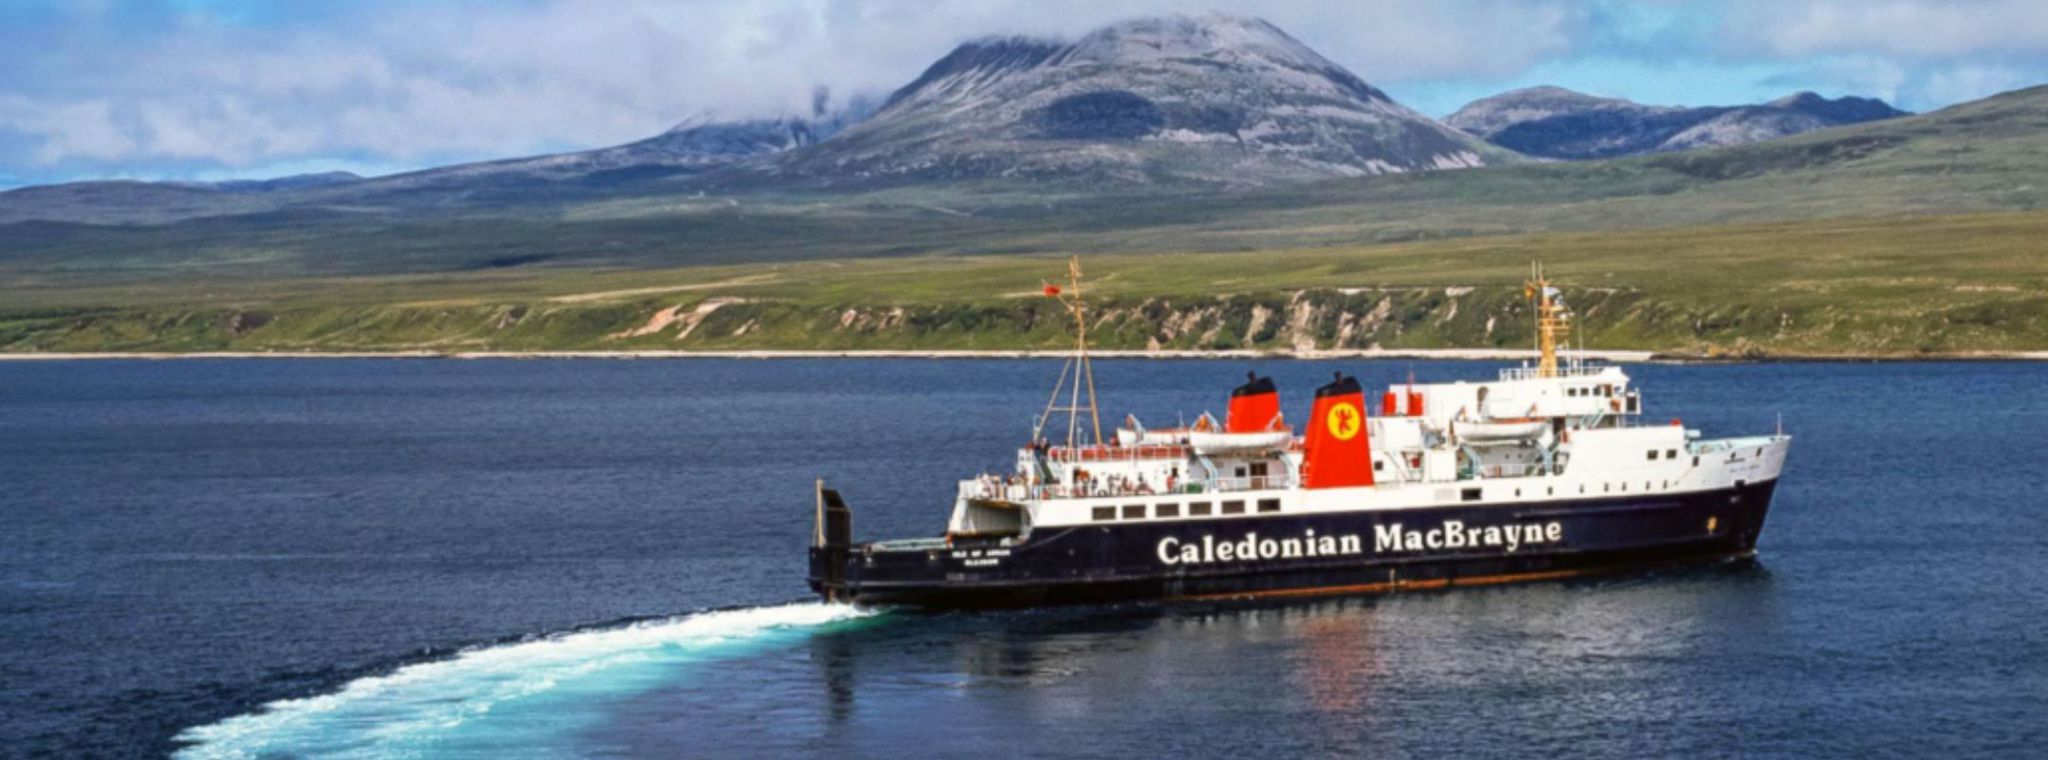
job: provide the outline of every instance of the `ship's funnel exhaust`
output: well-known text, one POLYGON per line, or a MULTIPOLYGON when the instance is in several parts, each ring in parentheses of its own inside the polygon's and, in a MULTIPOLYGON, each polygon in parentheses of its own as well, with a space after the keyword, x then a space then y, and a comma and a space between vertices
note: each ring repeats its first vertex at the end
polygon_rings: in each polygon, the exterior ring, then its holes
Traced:
POLYGON ((1281 413, 1276 385, 1270 377, 1261 377, 1254 373, 1248 373, 1246 383, 1236 388, 1231 392, 1225 425, 1225 433, 1264 432, 1279 429, 1281 413))
POLYGON ((1332 382, 1316 390, 1312 414, 1308 420, 1301 480, 1304 488, 1327 488, 1374 485, 1363 390, 1356 379, 1338 372, 1332 382))

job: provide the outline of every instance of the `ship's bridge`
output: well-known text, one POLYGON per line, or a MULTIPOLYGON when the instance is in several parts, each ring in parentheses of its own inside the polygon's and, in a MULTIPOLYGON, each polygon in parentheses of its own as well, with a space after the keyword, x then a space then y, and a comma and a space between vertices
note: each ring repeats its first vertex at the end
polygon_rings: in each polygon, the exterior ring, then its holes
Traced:
POLYGON ((1445 428, 1454 422, 1571 419, 1583 428, 1617 423, 1642 413, 1642 399, 1621 367, 1576 365, 1557 368, 1546 374, 1533 367, 1503 368, 1496 382, 1458 382, 1415 385, 1390 385, 1382 397, 1383 416, 1417 418, 1436 428, 1445 428))

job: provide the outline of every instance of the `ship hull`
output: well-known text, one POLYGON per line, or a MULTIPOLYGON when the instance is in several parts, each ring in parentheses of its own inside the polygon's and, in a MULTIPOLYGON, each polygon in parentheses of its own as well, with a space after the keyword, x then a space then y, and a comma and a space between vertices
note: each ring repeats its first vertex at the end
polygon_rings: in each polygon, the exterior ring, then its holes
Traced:
POLYGON ((1714 490, 1607 497, 1563 502, 1446 505, 1438 507, 1097 525, 1039 530, 1027 541, 1008 547, 966 542, 907 550, 880 544, 811 550, 812 589, 828 598, 868 605, 905 605, 936 608, 990 608, 1151 600, 1373 593, 1561 578, 1751 556, 1767 515, 1776 480, 1714 490))

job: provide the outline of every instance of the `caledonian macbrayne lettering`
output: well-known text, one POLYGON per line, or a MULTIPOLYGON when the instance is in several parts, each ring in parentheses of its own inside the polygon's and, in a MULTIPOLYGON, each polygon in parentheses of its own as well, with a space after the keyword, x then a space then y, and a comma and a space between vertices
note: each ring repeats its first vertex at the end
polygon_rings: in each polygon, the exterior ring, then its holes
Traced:
MULTIPOLYGON (((1184 565, 1261 560, 1348 556, 1363 554, 1362 538, 1356 534, 1317 536, 1312 528, 1299 537, 1261 538, 1253 531, 1234 541, 1217 541, 1213 535, 1203 535, 1199 543, 1172 537, 1161 539, 1156 554, 1164 565, 1184 565)), ((1401 523, 1374 526, 1374 553, 1476 548, 1500 548, 1511 554, 1527 545, 1559 543, 1563 537, 1562 523, 1554 521, 1542 524, 1468 526, 1461 520, 1447 520, 1439 527, 1426 530, 1405 530, 1401 523)))

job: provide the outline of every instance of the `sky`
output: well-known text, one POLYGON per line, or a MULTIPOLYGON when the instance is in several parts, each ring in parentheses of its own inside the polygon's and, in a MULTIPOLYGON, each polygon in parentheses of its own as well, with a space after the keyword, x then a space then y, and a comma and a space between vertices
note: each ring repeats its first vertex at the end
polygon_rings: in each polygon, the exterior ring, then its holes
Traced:
POLYGON ((964 40, 1011 33, 1070 40, 1106 23, 1137 16, 1215 11, 1263 17, 1411 107, 1440 118, 1468 101, 1517 87, 1549 84, 1652 104, 1719 105, 1765 101, 1800 90, 1877 97, 1918 112, 2048 81, 2048 0, 1331 0, 500 0, 0 0, 0 188, 86 179, 257 179, 330 169, 380 174, 459 162, 607 146, 650 136, 688 118, 736 118, 806 113, 821 90, 835 101, 889 93, 964 40))

